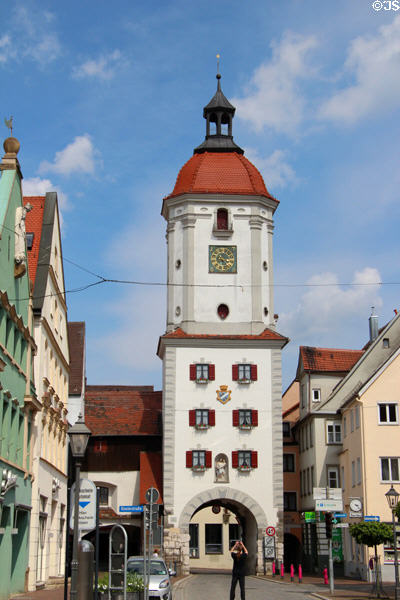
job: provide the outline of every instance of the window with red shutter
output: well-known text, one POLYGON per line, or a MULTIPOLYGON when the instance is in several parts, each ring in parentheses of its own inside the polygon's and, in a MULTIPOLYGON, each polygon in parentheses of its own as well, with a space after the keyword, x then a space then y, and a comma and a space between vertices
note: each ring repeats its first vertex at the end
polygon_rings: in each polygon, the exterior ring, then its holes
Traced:
POLYGON ((232 365, 232 378, 235 382, 236 381, 239 379, 238 367, 237 363, 236 365, 232 365))
POLYGON ((251 379, 252 381, 256 381, 257 379, 257 366, 256 364, 252 364, 251 367, 251 379))
POLYGON ((189 426, 195 426, 196 424, 196 411, 194 410, 189 410, 189 426))
POLYGON ((238 451, 232 451, 232 468, 238 468, 238 451))
POLYGON ((192 468, 193 461, 192 458, 192 451, 186 451, 186 468, 192 468))
POLYGON ((234 427, 238 427, 239 425, 239 410, 233 410, 232 417, 233 415, 233 425, 234 427))
POLYGON ((252 426, 258 426, 258 410, 252 410, 252 426))
POLYGON ((196 366, 195 364, 191 364, 190 367, 190 380, 196 380, 196 366))
POLYGON ((212 464, 212 452, 210 451, 206 451, 205 454, 205 464, 206 468, 211 468, 212 464))
POLYGON ((258 466, 258 455, 257 451, 252 451, 251 454, 251 467, 253 468, 257 468, 258 466))
POLYGON ((208 422, 209 426, 215 426, 215 410, 209 410, 208 417, 208 422))
POLYGON ((209 364, 209 373, 208 378, 210 381, 215 380, 215 365, 213 364, 209 364))

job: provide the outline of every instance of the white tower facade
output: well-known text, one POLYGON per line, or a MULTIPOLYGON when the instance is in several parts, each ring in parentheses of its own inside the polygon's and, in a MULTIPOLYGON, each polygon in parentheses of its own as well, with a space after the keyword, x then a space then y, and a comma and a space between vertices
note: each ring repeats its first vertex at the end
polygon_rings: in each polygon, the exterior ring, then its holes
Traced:
POLYGON ((189 570, 189 556, 193 546, 190 525, 193 514, 205 507, 222 507, 234 514, 249 553, 250 571, 263 570, 262 543, 266 526, 276 527, 277 555, 282 555, 283 525, 282 430, 281 411, 281 351, 288 339, 276 332, 273 304, 273 216, 279 202, 270 195, 259 172, 245 157, 232 138, 232 121, 235 110, 222 93, 219 74, 217 93, 203 111, 207 126, 206 139, 180 171, 173 192, 164 199, 162 213, 167 222, 168 272, 167 331, 160 339, 158 354, 163 361, 163 496, 166 513, 165 536, 166 555, 179 546, 184 573, 189 570))

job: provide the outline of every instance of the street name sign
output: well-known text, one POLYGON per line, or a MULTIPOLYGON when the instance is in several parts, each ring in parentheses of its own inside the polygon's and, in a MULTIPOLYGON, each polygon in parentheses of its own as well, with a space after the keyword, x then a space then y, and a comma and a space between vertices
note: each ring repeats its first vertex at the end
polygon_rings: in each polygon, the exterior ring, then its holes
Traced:
POLYGON ((349 523, 339 523, 335 525, 337 526, 335 527, 340 528, 347 528, 349 527, 349 523))
POLYGON ((318 511, 328 512, 329 511, 342 511, 343 509, 343 501, 338 499, 327 499, 325 500, 317 500, 315 503, 315 510, 318 511))
POLYGON ((143 505, 121 505, 123 506, 119 506, 119 512, 122 513, 142 513, 143 511, 143 505))
POLYGON ((334 513, 334 518, 345 518, 347 517, 347 513, 334 513))
POLYGON ((362 512, 356 512, 350 511, 349 515, 351 519, 352 518, 361 518, 362 516, 362 512))
MULTIPOLYGON (((96 498, 97 492, 95 483, 88 479, 80 479, 79 500, 79 512, 78 529, 81 531, 89 531, 96 528, 96 498)), ((70 496, 71 509, 70 522, 70 528, 74 530, 74 510, 75 488, 75 481, 71 487, 70 496)))
POLYGON ((371 522, 380 522, 380 516, 372 515, 365 515, 364 517, 364 521, 371 522))

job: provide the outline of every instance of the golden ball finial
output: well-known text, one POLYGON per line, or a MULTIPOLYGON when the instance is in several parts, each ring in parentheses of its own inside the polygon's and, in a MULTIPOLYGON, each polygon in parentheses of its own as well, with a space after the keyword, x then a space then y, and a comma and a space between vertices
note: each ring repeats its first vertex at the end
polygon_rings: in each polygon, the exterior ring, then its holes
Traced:
POLYGON ((17 138, 13 137, 9 137, 4 141, 3 146, 6 153, 7 154, 13 154, 17 155, 19 151, 20 147, 20 143, 17 138))

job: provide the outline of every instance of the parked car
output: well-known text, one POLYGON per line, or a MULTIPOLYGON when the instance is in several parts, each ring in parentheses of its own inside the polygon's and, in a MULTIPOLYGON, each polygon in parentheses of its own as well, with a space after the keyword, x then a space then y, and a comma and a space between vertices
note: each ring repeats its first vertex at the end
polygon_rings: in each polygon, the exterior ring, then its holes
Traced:
MULTIPOLYGON (((150 558, 149 598, 157 598, 161 600, 172 600, 172 595, 169 571, 163 559, 159 558, 150 558)), ((128 558, 127 565, 127 571, 133 573, 137 573, 143 577, 144 571, 144 561, 143 556, 133 556, 128 558)))

